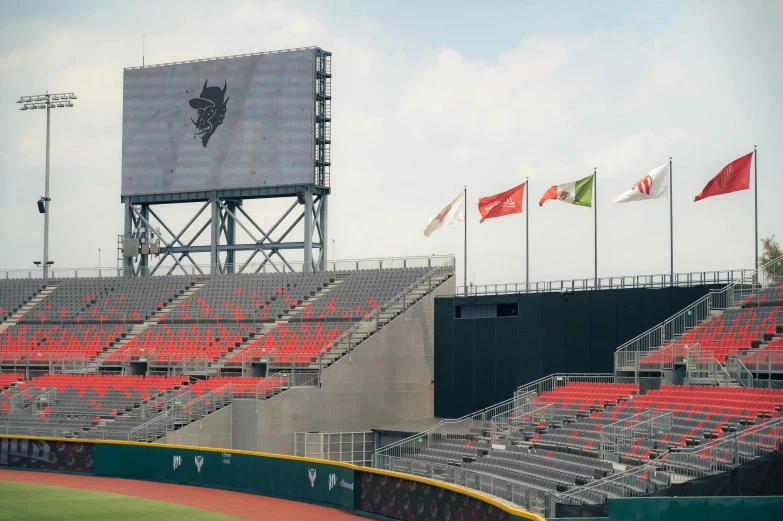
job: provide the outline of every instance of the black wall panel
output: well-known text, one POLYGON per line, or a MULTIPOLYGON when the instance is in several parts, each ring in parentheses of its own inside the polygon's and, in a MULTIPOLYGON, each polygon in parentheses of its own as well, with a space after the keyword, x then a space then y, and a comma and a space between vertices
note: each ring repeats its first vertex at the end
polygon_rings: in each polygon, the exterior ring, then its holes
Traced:
POLYGON ((590 292, 573 292, 565 302, 565 324, 564 331, 565 335, 564 372, 572 373, 581 372, 593 372, 591 360, 591 344, 589 340, 591 336, 591 322, 589 314, 578 311, 590 308, 590 292))
POLYGON ((434 406, 435 410, 452 410, 454 397, 454 307, 452 299, 436 298, 434 304, 434 338, 439 339, 434 344, 434 357, 438 362, 434 364, 433 376, 436 388, 441 390, 435 394, 435 401, 434 406))
MULTIPOLYGON (((474 351, 481 351, 481 345, 477 343, 474 336, 475 320, 455 320, 454 335, 455 340, 454 345, 453 396, 452 407, 464 409, 470 411, 475 410, 475 398, 474 385, 476 374, 474 351)), ((437 380, 435 385, 437 389, 437 380)))
POLYGON ((497 349, 496 356, 496 377, 494 380, 495 385, 493 398, 497 396, 505 396, 510 397, 517 388, 517 372, 519 349, 518 319, 507 319, 505 320, 495 320, 496 330, 496 341, 498 346, 508 346, 508 348, 503 348, 497 349))
POLYGON ((578 373, 613 372, 614 352, 618 346, 659 323, 720 286, 705 286, 686 288, 604 290, 579 292, 470 297, 440 297, 435 299, 435 416, 456 418, 510 398, 517 387, 553 373, 578 373), (485 305, 516 301, 519 313, 517 317, 507 317, 472 319, 454 319, 454 305, 485 305))
POLYGON ((566 300, 560 294, 554 293, 541 294, 542 320, 543 351, 545 355, 543 359, 543 374, 550 374, 557 372, 562 372, 565 365, 565 342, 566 338, 565 323, 565 310, 566 300))
POLYGON ((497 360, 497 351, 505 348, 505 343, 498 342, 496 335, 496 318, 473 319, 474 329, 475 347, 474 358, 475 362, 474 383, 474 410, 482 407, 476 404, 489 403, 496 395, 496 381, 498 373, 497 360))
POLYGON ((521 381, 534 381, 543 371, 543 338, 541 326, 542 316, 542 308, 539 295, 533 294, 524 299, 519 299, 519 340, 518 348, 519 352, 519 363, 517 367, 517 383, 521 381))
POLYGON ((612 372, 614 363, 613 352, 620 345, 617 340, 617 326, 616 297, 613 291, 592 291, 590 295, 590 303, 589 312, 591 324, 590 344, 591 360, 589 370, 579 372, 612 372))

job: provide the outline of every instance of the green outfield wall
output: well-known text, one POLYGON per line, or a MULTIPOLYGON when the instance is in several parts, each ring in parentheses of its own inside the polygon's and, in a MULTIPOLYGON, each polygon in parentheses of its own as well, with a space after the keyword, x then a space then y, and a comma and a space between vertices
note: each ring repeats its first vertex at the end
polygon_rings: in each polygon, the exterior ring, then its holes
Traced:
POLYGON ((470 519, 469 513, 481 513, 480 518, 488 521, 521 520, 544 521, 541 517, 514 507, 482 493, 435 480, 330 461, 262 453, 186 446, 0 435, 1 452, 0 467, 45 471, 78 472, 97 476, 124 478, 216 488, 310 503, 339 509, 376 519, 403 519, 417 521, 436 518, 470 519))

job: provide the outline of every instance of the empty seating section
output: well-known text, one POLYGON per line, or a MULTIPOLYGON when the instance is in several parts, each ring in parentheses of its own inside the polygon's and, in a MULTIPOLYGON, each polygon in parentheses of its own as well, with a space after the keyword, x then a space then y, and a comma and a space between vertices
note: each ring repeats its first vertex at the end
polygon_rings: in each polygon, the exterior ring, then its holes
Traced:
POLYGON ((72 358, 76 355, 88 357, 93 357, 109 348, 113 343, 127 333, 129 326, 121 324, 67 324, 35 325, 23 323, 24 324, 12 326, 0 334, 0 354, 3 360, 9 360, 18 355, 34 356, 47 361, 50 357, 57 361, 72 358))
POLYGON ((307 274, 295 273, 282 273, 284 274, 234 275, 216 276, 209 279, 204 285, 177 308, 166 314, 163 321, 168 322, 214 321, 219 322, 251 322, 274 321, 313 295, 334 279, 331 275, 324 273, 307 274))
POLYGON ((769 337, 777 334, 778 323, 783 323, 783 312, 780 306, 769 308, 756 308, 730 309, 725 311, 719 316, 686 333, 681 339, 679 343, 688 344, 699 343, 701 352, 711 351, 719 362, 724 363, 728 356, 740 350, 745 350, 758 347, 765 340, 765 336, 769 337))
MULTIPOLYGON (((249 345, 254 358, 258 358, 275 350, 275 362, 282 363, 309 364, 316 358, 319 352, 328 346, 348 329, 351 324, 343 322, 302 322, 296 323, 279 324, 268 334, 249 345)), ((242 353, 238 353, 228 360, 229 364, 242 363, 242 353)))
POLYGON ((744 303, 746 305, 768 306, 775 304, 783 304, 783 281, 780 281, 762 289, 757 296, 749 296, 745 298, 744 303))
MULTIPOLYGON (((192 360, 209 362, 199 374, 220 374, 225 365, 242 361, 243 348, 276 353, 275 362, 307 365, 351 327, 427 275, 429 267, 341 272, 252 274, 126 278, 86 278, 52 281, 43 296, 28 302, 46 288, 40 280, 0 281, 0 317, 6 318, 28 304, 23 316, 0 333, 0 368, 15 369, 25 364, 26 370, 53 373, 27 380, 18 372, 0 373, 0 431, 24 433, 126 439, 130 430, 174 408, 176 400, 197 400, 230 384, 232 397, 268 398, 289 387, 288 376, 254 377, 226 376, 195 377, 102 375, 99 371, 138 371, 129 361, 147 362, 147 372, 163 371, 158 363, 169 364, 164 370, 173 373, 178 364, 185 371, 192 360), (73 370, 87 371, 91 374, 56 374, 73 370)), ((479 440, 451 450, 477 455, 477 447, 490 448, 488 444, 479 440)), ((211 404, 222 407, 226 402, 221 399, 211 404)), ((396 316, 402 307, 384 319, 396 316)))
POLYGON ((481 428, 473 427, 463 439, 440 439, 405 457, 432 464, 456 466, 523 484, 530 488, 546 492, 561 492, 600 480, 617 472, 612 461, 599 458, 610 453, 621 464, 638 465, 659 456, 665 459, 659 470, 641 471, 631 480, 601 483, 575 497, 593 503, 605 502, 606 498, 645 494, 671 485, 674 474, 691 469, 703 468, 709 471, 712 465, 731 462, 731 451, 717 445, 726 435, 738 433, 738 449, 741 454, 755 457, 783 447, 783 428, 775 426, 758 432, 766 423, 780 417, 783 412, 783 390, 749 388, 667 385, 641 395, 636 384, 594 383, 572 382, 532 398, 521 413, 510 413, 507 426, 497 426, 498 417, 481 428), (616 438, 619 442, 602 453, 602 444, 611 439, 601 435, 627 428, 626 435, 616 438), (670 417, 670 422, 657 423, 654 429, 633 428, 647 418, 670 417), (687 447, 704 447, 697 455, 675 451, 687 447), (494 440, 494 447, 487 440, 492 427, 502 434, 494 440))
POLYGON ((86 315, 92 320, 130 322, 143 322, 149 319, 151 315, 164 309, 177 297, 193 286, 196 282, 195 278, 176 276, 169 277, 145 277, 130 279, 114 279, 112 291, 98 299, 90 306, 86 315))
POLYGON ((15 383, 20 382, 24 380, 24 374, 20 373, 0 373, 0 389, 5 389, 15 383))
MULTIPOLYGON (((212 362, 243 345, 277 352, 280 363, 308 364, 325 348, 357 322, 419 280, 428 272, 428 268, 409 268, 326 273, 233 274, 207 277, 179 276, 128 278, 85 278, 54 281, 55 287, 20 318, 19 322, 0 334, 0 355, 4 360, 16 353, 33 353, 43 360, 67 358, 69 353, 92 358, 108 350, 131 332, 133 324, 150 324, 142 330, 134 329, 130 338, 105 356, 101 363, 115 364, 152 352, 153 360, 178 363, 185 356, 203 358, 212 362), (180 297, 189 289, 191 293, 184 300, 180 297), (265 334, 254 339, 262 330, 265 334)), ((41 280, 0 281, 0 313, 13 313, 44 288, 41 280)), ((241 348, 226 363, 235 365, 242 362, 241 348)))
POLYGON ((251 377, 211 377, 205 380, 199 380, 189 385, 187 389, 199 396, 217 390, 231 384, 231 391, 234 397, 247 397, 251 398, 268 396, 276 393, 288 385, 288 381, 287 377, 272 376, 267 378, 251 377))
POLYGON ((23 318, 24 322, 29 323, 62 322, 100 321, 102 317, 90 317, 90 306, 105 298, 112 292, 117 279, 103 278, 86 278, 60 281, 51 293, 27 312, 23 318))
POLYGON ((142 322, 148 319, 151 314, 161 309, 185 290, 195 283, 194 279, 187 277, 157 277, 136 279, 116 278, 100 278, 68 279, 58 282, 53 291, 26 313, 23 319, 25 323, 66 322, 84 323, 99 322, 142 322))
POLYGON ((57 434, 81 434, 107 420, 111 420, 140 406, 143 401, 167 389, 172 389, 187 383, 188 377, 99 375, 93 374, 72 375, 58 374, 48 374, 17 385, 28 400, 35 400, 37 407, 27 407, 11 412, 5 407, 0 406, 0 428, 7 429, 12 432, 21 432, 57 434))
MULTIPOLYGON (((636 414, 629 406, 632 396, 640 392, 637 384, 591 383, 573 382, 549 392, 545 392, 533 399, 533 410, 546 410, 546 415, 551 421, 541 420, 530 430, 521 430, 534 445, 549 448, 561 448, 565 450, 575 450, 586 453, 596 455, 600 449, 600 427, 621 420, 636 414)), ((520 420, 524 423, 527 419, 523 416, 520 420)))
POLYGON ((130 349, 137 349, 147 353, 154 351, 154 360, 159 361, 180 362, 187 355, 193 355, 202 356, 210 361, 218 358, 224 353, 240 345, 246 339, 254 334, 254 329, 248 324, 230 323, 182 324, 163 324, 150 326, 144 330, 136 342, 129 342, 120 351, 109 355, 115 360, 122 357, 122 351, 130 349))
POLYGON ((428 268, 415 268, 401 269, 369 270, 337 275, 343 281, 322 298, 309 305, 304 318, 315 320, 331 319, 359 320, 376 308, 386 303, 419 280, 428 272, 428 268))
MULTIPOLYGON (((372 311, 395 297, 422 278, 428 272, 427 268, 370 270, 332 274, 329 281, 338 283, 329 286, 327 291, 316 299, 299 302, 301 308, 289 321, 279 323, 270 332, 248 344, 252 358, 256 359, 266 356, 273 351, 275 363, 305 365, 312 363, 322 351, 359 321, 369 315, 372 311)), ((243 353, 239 352, 227 360, 227 365, 242 364, 243 353)))
POLYGON ((745 297, 741 306, 724 310, 721 314, 706 320, 694 328, 689 330, 675 341, 640 357, 639 364, 642 370, 660 370, 662 365, 683 364, 687 358, 698 354, 698 358, 703 358, 703 354, 709 354, 722 364, 726 363, 727 358, 740 356, 741 361, 753 370, 783 370, 783 357, 776 353, 766 354, 767 351, 774 351, 783 347, 783 341, 780 336, 783 332, 783 283, 779 281, 760 289, 758 293, 745 297), (766 352, 757 358, 739 352, 749 350, 766 352), (694 346, 698 343, 698 351, 694 346))
POLYGON ((15 279, 5 280, 0 280, 0 322, 4 321, 9 318, 20 308, 41 291, 44 287, 42 279, 15 279))

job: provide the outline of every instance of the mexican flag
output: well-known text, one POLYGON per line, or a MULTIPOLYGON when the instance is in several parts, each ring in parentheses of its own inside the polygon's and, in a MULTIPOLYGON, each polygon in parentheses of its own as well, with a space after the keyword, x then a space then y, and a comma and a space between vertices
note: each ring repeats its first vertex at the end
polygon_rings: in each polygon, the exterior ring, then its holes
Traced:
POLYGON ((538 205, 542 206, 547 200, 557 200, 563 202, 580 206, 592 207, 592 196, 593 190, 594 174, 580 180, 550 187, 541 198, 538 205))

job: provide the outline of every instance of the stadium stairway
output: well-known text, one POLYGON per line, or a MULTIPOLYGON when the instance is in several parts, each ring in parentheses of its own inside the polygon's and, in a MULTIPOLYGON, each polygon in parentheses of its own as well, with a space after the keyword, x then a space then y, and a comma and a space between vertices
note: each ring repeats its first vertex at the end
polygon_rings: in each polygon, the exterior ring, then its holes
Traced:
POLYGON ((332 283, 327 282, 323 288, 317 292, 311 297, 298 303, 296 307, 286 312, 275 322, 262 323, 255 331, 255 335, 243 341, 241 345, 222 354, 218 360, 210 365, 206 373, 210 376, 216 376, 222 374, 226 366, 238 360, 241 367, 242 359, 242 354, 248 346, 264 338, 268 334, 278 327, 287 324, 293 319, 304 311, 306 306, 311 304, 326 295, 342 283, 344 279, 336 277, 332 283))
POLYGON ((24 317, 26 313, 32 309, 49 295, 57 286, 57 281, 50 281, 46 287, 35 295, 6 320, 0 324, 0 334, 7 330, 11 326, 17 324, 20 319, 24 317))

